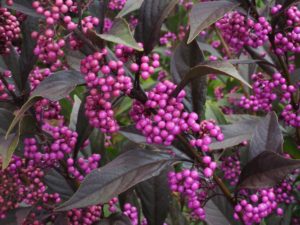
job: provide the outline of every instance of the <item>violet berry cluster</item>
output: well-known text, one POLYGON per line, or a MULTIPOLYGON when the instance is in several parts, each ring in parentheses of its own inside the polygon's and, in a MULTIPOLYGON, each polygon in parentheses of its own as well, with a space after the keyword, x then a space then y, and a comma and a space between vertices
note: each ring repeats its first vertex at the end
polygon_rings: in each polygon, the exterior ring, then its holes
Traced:
POLYGON ((239 102, 239 106, 246 109, 250 109, 254 111, 262 111, 267 112, 272 110, 273 104, 275 100, 279 100, 282 105, 283 103, 283 110, 281 115, 285 123, 291 126, 296 127, 300 127, 300 109, 294 109, 291 103, 293 95, 298 89, 293 85, 287 85, 286 79, 279 73, 274 74, 271 79, 266 78, 262 73, 258 73, 252 75, 251 79, 253 80, 253 94, 248 97, 242 96, 239 102))
POLYGON ((17 18, 12 14, 10 12, 7 8, 0 7, 0 55, 9 53, 14 41, 18 39, 20 36, 21 31, 19 22, 17 18))
POLYGON ((249 46, 255 48, 263 45, 268 39, 268 34, 271 32, 272 28, 268 21, 267 21, 265 17, 259 17, 258 21, 254 21, 253 19, 242 14, 240 12, 234 11, 227 14, 215 24, 218 29, 220 29, 221 33, 225 40, 230 46, 233 50, 237 52, 241 50, 245 46, 249 46))
POLYGON ((123 214, 127 216, 130 220, 132 224, 133 225, 138 225, 139 221, 138 216, 138 212, 137 208, 129 203, 127 203, 124 205, 124 209, 123 214))
POLYGON ((72 13, 76 13, 77 11, 77 5, 76 1, 72 0, 55 0, 53 5, 52 6, 46 1, 38 0, 40 1, 34 1, 31 6, 35 9, 38 14, 45 16, 47 25, 50 26, 55 25, 61 18, 67 28, 67 29, 72 31, 73 30, 77 28, 78 24, 72 21, 71 17, 67 14, 72 13))
POLYGON ((112 100, 122 94, 129 94, 132 88, 132 83, 131 78, 126 75, 125 72, 124 66, 122 61, 117 61, 111 60, 107 62, 106 60, 107 50, 103 49, 101 52, 97 52, 92 55, 87 56, 86 58, 81 61, 81 72, 85 74, 85 78, 87 85, 89 89, 89 94, 86 99, 85 108, 85 113, 89 120, 90 125, 94 127, 99 128, 102 132, 107 134, 111 134, 119 130, 119 126, 117 122, 114 117, 114 113, 112 107, 112 100))
MULTIPOLYGON (((277 31, 274 39, 274 42, 276 46, 275 52, 279 55, 283 55, 288 52, 296 53, 300 53, 300 10, 296 7, 298 6, 292 6, 286 10, 285 13, 286 20, 285 23, 286 28, 282 29, 282 26, 277 25, 278 33, 277 31)), ((281 10, 282 6, 283 5, 275 5, 271 10, 271 14, 276 14, 281 10)))
POLYGON ((122 9, 124 6, 126 2, 126 0, 110 0, 108 4, 108 8, 111 10, 115 10, 117 11, 122 10, 122 9))
POLYGON ((199 147, 204 151, 209 151, 208 145, 212 142, 211 136, 215 138, 219 141, 223 141, 223 135, 219 127, 215 125, 213 121, 203 121, 199 124, 197 121, 199 116, 194 112, 190 113, 184 111, 184 106, 182 102, 185 96, 185 91, 183 90, 175 97, 171 97, 172 92, 177 86, 168 80, 160 82, 150 91, 146 93, 148 98, 145 104, 135 100, 129 115, 136 124, 136 128, 142 132, 148 143, 163 144, 167 146, 171 144, 177 135, 183 132, 189 132, 196 133, 201 136, 195 140, 191 140, 191 145, 199 147))
POLYGON ((67 212, 68 221, 70 225, 90 225, 94 224, 99 221, 100 221, 100 217, 102 212, 102 206, 98 205, 95 205, 80 209, 73 209, 67 212))
MULTIPOLYGON (((46 192, 47 188, 43 181, 45 174, 40 168, 35 165, 28 165, 24 160, 17 156, 13 156, 11 161, 7 168, 0 171, 1 180, 0 181, 0 219, 6 218, 8 211, 19 207, 19 204, 22 202, 28 205, 33 205, 39 202, 45 204, 58 204, 61 200, 57 193, 50 194, 46 192)), ((2 159, 0 159, 0 163, 2 167, 2 159)))
POLYGON ((247 109, 251 109, 254 111, 263 111, 267 112, 272 110, 272 104, 277 98, 282 102, 290 102, 292 94, 297 90, 293 85, 286 85, 286 79, 279 73, 275 73, 271 79, 266 78, 262 73, 252 74, 251 78, 253 81, 253 94, 248 99, 244 96, 240 99, 239 106, 247 109))
POLYGON ((231 186, 235 186, 238 182, 241 171, 241 168, 240 161, 238 153, 228 156, 224 157, 222 157, 222 160, 221 169, 224 174, 224 178, 229 181, 229 182, 231 186))
MULTIPOLYGON (((203 152, 207 152, 211 149, 209 149, 209 145, 211 144, 213 139, 212 138, 216 139, 218 141, 223 141, 224 137, 224 136, 219 126, 216 125, 215 121, 211 120, 204 120, 199 123, 196 130, 194 126, 194 132, 195 130, 198 134, 198 138, 190 140, 190 144, 193 146, 199 147, 203 152)), ((193 113, 191 114, 193 115, 195 120, 197 120, 198 116, 193 113)), ((193 124, 189 123, 190 127, 193 124)))
POLYGON ((176 86, 170 81, 166 80, 157 84, 152 90, 147 93, 148 99, 146 103, 144 104, 136 100, 134 102, 131 110, 130 115, 132 119, 136 124, 136 128, 142 132, 146 137, 148 143, 162 144, 167 145, 171 145, 172 141, 174 140, 175 136, 188 129, 188 125, 186 121, 190 116, 191 124, 195 123, 194 117, 189 115, 188 113, 184 113, 184 106, 182 102, 185 95, 185 91, 181 91, 177 97, 170 97, 170 95, 176 86), (152 111, 156 111, 155 113, 152 111))
POLYGON ((178 193, 183 196, 186 200, 187 202, 187 206, 190 210, 190 211, 192 218, 201 220, 205 220, 205 210, 204 210, 202 205, 207 197, 207 193, 202 189, 201 188, 202 185, 200 179, 200 174, 197 172, 199 171, 186 169, 185 170, 175 173, 177 172, 169 172, 168 176, 168 180, 171 191, 174 192, 178 193))
POLYGON ((95 169, 97 169, 99 166, 99 162, 101 158, 102 157, 98 154, 93 154, 85 160, 83 157, 79 157, 76 161, 72 158, 68 158, 67 161, 67 169, 70 176, 81 182, 82 180, 83 182, 84 177, 95 169))
POLYGON ((130 66, 131 71, 135 73, 140 73, 141 78, 145 80, 149 78, 155 72, 155 68, 157 68, 160 66, 160 62, 159 61, 160 57, 159 54, 155 53, 153 53, 151 57, 146 56, 142 56, 140 61, 142 62, 140 64, 134 63, 133 62, 130 66))
POLYGON ((235 205, 235 209, 234 218, 238 220, 239 220, 239 215, 237 214, 241 213, 242 214, 242 218, 244 222, 246 225, 250 225, 258 223, 259 224, 263 219, 267 217, 271 214, 275 212, 279 215, 283 215, 283 211, 282 209, 278 207, 278 204, 276 200, 276 196, 273 188, 268 188, 270 189, 263 189, 259 190, 255 193, 250 195, 246 190, 243 191, 245 195, 245 199, 240 200, 236 206, 235 205), (249 194, 250 196, 249 200, 247 200, 248 198, 249 194))
POLYGON ((7 100, 9 97, 9 92, 15 90, 15 85, 10 83, 8 83, 9 77, 10 79, 12 75, 11 72, 12 71, 6 70, 2 73, 1 71, 0 73, 0 77, 1 75, 2 79, 0 79, 0 100, 7 100), (2 80, 3 79, 5 80, 2 80))
POLYGON ((36 39, 37 43, 33 53, 37 56, 38 56, 38 59, 45 64, 51 64, 50 69, 51 71, 55 71, 62 67, 62 62, 60 58, 64 56, 64 52, 62 49, 65 45, 65 40, 62 38, 56 39, 55 35, 55 31, 53 29, 47 28, 44 33, 32 32, 32 38, 36 39))

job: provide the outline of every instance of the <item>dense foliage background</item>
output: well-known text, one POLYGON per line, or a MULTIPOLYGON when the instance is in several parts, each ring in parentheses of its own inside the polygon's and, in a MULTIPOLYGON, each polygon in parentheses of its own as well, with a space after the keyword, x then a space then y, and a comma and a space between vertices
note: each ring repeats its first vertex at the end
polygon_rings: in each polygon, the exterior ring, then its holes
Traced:
POLYGON ((2 169, 0 173, 0 224, 38 225, 43 224, 163 225, 206 224, 210 225, 243 224, 279 225, 300 224, 300 74, 300 8, 297 0, 242 0, 238 1, 142 0, 2 0, 0 4, 0 156, 2 169))

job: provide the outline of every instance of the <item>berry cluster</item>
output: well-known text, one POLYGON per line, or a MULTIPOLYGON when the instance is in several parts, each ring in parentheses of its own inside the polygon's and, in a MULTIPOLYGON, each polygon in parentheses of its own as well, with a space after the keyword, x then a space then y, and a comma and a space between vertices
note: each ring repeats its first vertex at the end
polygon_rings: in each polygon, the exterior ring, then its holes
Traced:
POLYGON ((252 19, 247 17, 236 11, 235 12, 227 13, 223 18, 216 22, 216 26, 221 32, 225 40, 230 46, 233 50, 237 52, 241 50, 244 46, 248 46, 256 48, 263 45, 268 39, 268 34, 271 32, 272 28, 268 22, 264 17, 259 17, 257 22, 252 19))
MULTIPOLYGON (((276 46, 275 52, 279 55, 283 55, 287 52, 299 53, 300 51, 300 26, 299 28, 300 22, 300 10, 296 7, 298 6, 292 6, 285 12, 286 20, 286 29, 282 29, 282 27, 277 26, 278 31, 275 36, 274 42, 276 46)), ((271 14, 276 14, 283 7, 280 5, 275 5, 271 10, 271 14)))
POLYGON ((140 65, 136 63, 132 63, 130 66, 131 71, 135 73, 139 72, 142 79, 146 80, 147 79, 153 74, 154 74, 154 69, 159 67, 160 66, 160 62, 159 61, 160 57, 158 54, 154 53, 155 54, 152 54, 151 58, 147 56, 142 56, 140 65))
MULTIPOLYGON (((81 24, 83 33, 86 34, 88 30, 94 30, 99 24, 99 19, 96 17, 91 16, 87 16, 82 19, 81 24)), ((80 49, 83 45, 83 42, 79 39, 72 33, 69 37, 69 44, 72 50, 76 50, 80 49)), ((69 20, 72 18, 70 17, 65 17, 65 20, 69 20)))
POLYGON ((113 98, 120 96, 121 93, 129 94, 131 90, 132 86, 132 82, 130 77, 126 76, 124 66, 122 61, 117 61, 111 60, 108 62, 106 62, 106 56, 107 52, 105 49, 101 52, 97 52, 92 55, 87 56, 86 58, 81 61, 81 72, 85 75, 85 79, 87 83, 87 87, 89 88, 89 94, 86 99, 85 109, 85 113, 89 120, 90 125, 97 128, 101 129, 102 132, 107 133, 112 133, 116 132, 119 128, 118 124, 114 117, 114 113, 112 109, 112 103, 113 98))
POLYGON ((127 216, 130 220, 132 224, 133 225, 138 225, 138 212, 137 208, 129 203, 127 203, 124 205, 124 209, 123 214, 127 216))
POLYGON ((244 216, 242 218, 246 225, 251 225, 256 223, 260 223, 263 219, 271 214, 272 214, 275 210, 278 215, 282 215, 284 211, 280 208, 278 208, 278 205, 276 201, 276 196, 273 188, 269 188, 271 189, 266 189, 258 190, 257 193, 251 195, 247 192, 249 191, 244 190, 246 196, 245 197, 250 195, 250 200, 247 201, 246 199, 240 200, 238 204, 235 207, 235 209, 234 218, 238 220, 239 218, 238 213, 240 213, 244 216))
POLYGON ((186 120, 190 119, 190 124, 193 125, 195 124, 195 119, 194 114, 190 115, 183 112, 184 108, 182 101, 185 96, 185 92, 181 91, 177 97, 170 97, 171 92, 175 89, 176 85, 166 79, 165 81, 158 83, 148 94, 148 101, 144 104, 138 101, 134 101, 130 114, 131 117, 136 124, 136 128, 142 132, 146 137, 148 143, 162 144, 166 145, 170 145, 174 139, 176 135, 188 129, 188 125, 186 122, 186 120), (151 111, 157 111, 156 113, 152 113, 151 111))
POLYGON ((287 85, 286 79, 282 77, 281 73, 275 73, 271 79, 265 78, 262 73, 252 74, 253 86, 253 94, 249 98, 242 96, 239 102, 239 106, 246 109, 250 109, 254 111, 262 111, 267 112, 272 110, 272 104, 275 100, 279 100, 283 104, 284 108, 281 114, 282 117, 287 124, 294 127, 300 127, 300 110, 295 110, 290 103, 292 99, 293 95, 298 89, 293 85, 287 85))
POLYGON ((18 19, 7 10, 9 9, 0 7, 0 55, 2 54, 6 54, 10 52, 10 47, 12 46, 12 42, 20 37, 20 35, 21 31, 19 26, 20 26, 18 19))
POLYGON ((211 144, 211 137, 213 137, 220 141, 224 138, 219 127, 212 121, 203 121, 199 124, 197 121, 199 116, 194 112, 188 113, 184 111, 184 106, 182 102, 185 96, 185 91, 183 90, 179 93, 177 97, 170 97, 171 93, 177 86, 168 80, 164 80, 156 85, 152 90, 147 93, 148 99, 144 105, 138 101, 134 101, 130 114, 131 117, 136 124, 136 128, 142 132, 146 137, 148 143, 170 145, 177 135, 183 132, 189 131, 200 134, 199 138, 195 140, 191 140, 191 145, 199 147, 204 151, 208 151, 209 149, 208 145, 211 144))
POLYGON ((34 90, 40 83, 42 81, 47 77, 51 75, 51 73, 50 69, 46 68, 45 69, 41 69, 41 68, 37 66, 30 72, 29 77, 29 81, 31 86, 31 90, 34 90))
POLYGON ((122 10, 122 9, 124 6, 126 2, 126 0, 110 0, 108 4, 108 8, 111 10, 117 10, 115 11, 121 10, 122 10))
POLYGON ((79 181, 83 181, 84 177, 88 174, 93 170, 98 168, 101 157, 99 154, 93 154, 85 160, 85 159, 81 157, 77 159, 76 165, 73 158, 68 158, 67 161, 67 170, 71 177, 73 177, 79 181), (78 165, 79 169, 75 168, 77 167, 75 166, 78 165))
POLYGON ((276 199, 278 203, 290 204, 294 203, 295 199, 295 197, 293 191, 293 184, 295 181, 295 177, 291 177, 288 177, 285 179, 278 185, 274 188, 274 191, 276 195, 276 199))
POLYGON ((50 134, 51 134, 54 140, 51 144, 50 148, 52 153, 52 157, 50 153, 50 159, 56 159, 54 158, 62 159, 64 154, 70 154, 75 146, 77 141, 77 136, 78 136, 76 132, 69 129, 68 127, 64 126, 59 126, 55 127, 48 124, 44 124, 46 125, 43 125, 43 130, 44 130, 50 134), (56 157, 54 156, 56 153, 56 157))
POLYGON ((262 111, 269 112, 272 108, 272 104, 276 99, 280 98, 281 101, 286 102, 290 101, 291 95, 296 90, 293 85, 287 87, 285 78, 283 78, 281 74, 277 73, 273 75, 272 79, 266 79, 262 73, 252 74, 251 78, 253 81, 253 94, 248 98, 242 96, 238 105, 246 109, 251 109, 254 111, 262 111), (282 92, 282 94, 278 96, 277 92, 278 90, 282 92))
POLYGON ((0 80, 0 100, 7 100, 9 97, 9 93, 7 92, 11 91, 14 91, 15 89, 15 85, 13 84, 9 84, 7 81, 7 79, 11 77, 12 75, 10 71, 8 70, 7 70, 2 73, 0 71, 0 74, 2 78, 2 79, 6 79, 4 81, 0 80))
MULTIPOLYGON (((5 170, 1 170, 0 173, 1 178, 0 183, 0 217, 1 219, 5 218, 8 211, 19 207, 19 203, 23 202, 24 203, 29 205, 33 205, 39 202, 46 204, 54 203, 55 204, 61 202, 59 195, 56 193, 50 194, 46 193, 46 185, 43 183, 44 173, 41 169, 32 165, 27 165, 25 161, 14 155, 9 165, 5 170)), ((0 159, 1 165, 2 167, 2 159, 0 159)))
POLYGON ((221 170, 222 170, 224 174, 224 178, 229 181, 229 182, 231 186, 235 186, 238 182, 239 176, 241 172, 241 169, 239 157, 238 153, 235 154, 230 156, 222 157, 222 159, 221 170))
POLYGON ((172 46, 172 42, 177 40, 177 38, 176 34, 171 32, 168 32, 165 34, 161 37, 160 36, 160 40, 159 40, 161 45, 172 46))
POLYGON ((58 101, 54 101, 54 102, 47 99, 43 99, 41 100, 36 102, 34 106, 37 120, 39 121, 56 120, 61 120, 63 119, 62 115, 60 115, 61 110, 61 106, 59 102, 58 101))
MULTIPOLYGON (((223 141, 224 137, 224 136, 219 126, 217 126, 213 120, 205 120, 201 121, 200 125, 196 124, 200 127, 195 130, 199 133, 199 137, 197 139, 193 139, 190 141, 190 145, 199 147, 204 152, 208 152, 209 150, 209 146, 212 142, 212 138, 214 138, 218 141, 223 141)), ((197 120, 198 118, 199 117, 193 113, 191 114, 194 115, 194 119, 197 120)), ((192 125, 190 124, 189 124, 190 126, 192 125)))
POLYGON ((47 25, 51 26, 58 22, 58 21, 61 17, 64 22, 67 29, 72 31, 73 30, 77 28, 77 23, 73 22, 71 17, 67 15, 68 13, 77 12, 77 6, 76 1, 70 0, 55 0, 53 5, 50 8, 48 1, 44 1, 40 0, 41 1, 35 1, 32 3, 32 7, 36 10, 37 13, 45 16, 47 25))
POLYGON ((300 127, 300 109, 299 109, 295 111, 292 106, 293 105, 289 104, 284 107, 284 108, 281 115, 286 123, 291 126, 296 127, 300 127))
POLYGON ((102 208, 100 205, 96 205, 94 206, 90 206, 86 208, 80 209, 73 209, 69 211, 68 212, 67 214, 69 223, 67 224, 74 225, 90 225, 94 224, 100 220, 101 212, 102 212, 102 208))
POLYGON ((55 34, 54 30, 50 29, 46 29, 44 33, 39 34, 38 32, 32 32, 32 38, 36 39, 38 41, 34 50, 34 54, 45 64, 49 64, 51 65, 50 69, 51 71, 55 71, 59 69, 62 65, 61 59, 59 58, 64 56, 64 52, 62 49, 65 45, 65 41, 63 38, 56 40, 55 39, 55 34))
POLYGON ((197 170, 190 170, 186 169, 181 172, 176 173, 171 171, 168 175, 168 180, 171 191, 179 193, 187 200, 187 204, 188 208, 191 210, 191 216, 195 219, 205 220, 205 212, 201 205, 204 201, 206 197, 207 193, 206 193, 199 188, 201 188, 200 175, 197 170))

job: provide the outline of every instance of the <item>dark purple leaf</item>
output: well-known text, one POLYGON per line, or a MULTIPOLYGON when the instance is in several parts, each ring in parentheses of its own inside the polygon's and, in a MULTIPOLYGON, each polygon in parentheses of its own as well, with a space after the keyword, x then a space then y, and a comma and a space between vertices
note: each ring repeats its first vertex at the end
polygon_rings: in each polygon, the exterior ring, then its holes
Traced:
POLYGON ((67 71, 59 71, 44 79, 39 85, 31 94, 31 96, 25 104, 21 108, 16 115, 9 128, 6 134, 7 137, 19 121, 25 112, 33 106, 35 102, 42 98, 46 98, 52 101, 57 101, 63 98, 68 96, 70 92, 74 90, 77 85, 81 85, 85 83, 83 76, 79 72, 71 70, 67 71))
POLYGON ((70 224, 68 218, 67 212, 62 212, 57 215, 53 225, 68 225, 70 224))
POLYGON ((144 50, 146 54, 150 53, 154 47, 159 38, 160 34, 160 30, 163 23, 179 0, 144 0, 144 1, 139 11, 139 22, 137 27, 135 31, 135 37, 137 41, 143 43, 144 50))
POLYGON ((11 47, 10 49, 10 53, 8 54, 2 55, 2 58, 6 65, 7 69, 9 69, 12 73, 12 77, 17 88, 17 90, 22 90, 22 79, 21 81, 22 76, 20 68, 19 59, 20 57, 16 50, 16 49, 11 47))
POLYGON ((45 184, 47 184, 48 189, 55 193, 59 193, 60 197, 63 199, 68 199, 73 195, 75 191, 74 188, 70 182, 71 181, 67 181, 65 177, 62 176, 59 172, 54 169, 50 169, 46 174, 44 180, 45 184))
POLYGON ((130 220, 126 215, 119 213, 115 213, 109 216, 109 217, 105 219, 101 219, 99 223, 96 224, 98 225, 132 225, 131 221, 130 220))
POLYGON ((173 198, 171 200, 171 206, 169 211, 171 223, 173 225, 189 225, 189 223, 187 219, 181 210, 177 200, 173 198))
POLYGON ((141 201, 143 213, 147 220, 147 225, 163 225, 168 213, 169 209, 171 194, 170 196, 170 191, 167 180, 167 176, 169 169, 166 169, 161 172, 161 174, 137 185, 136 189, 139 197, 141 201))
POLYGON ((83 145, 90 135, 92 133, 93 129, 89 123, 88 119, 85 114, 85 103, 86 97, 84 97, 84 99, 81 103, 78 113, 76 127, 76 131, 78 135, 77 142, 74 151, 74 157, 76 158, 78 154, 79 150, 83 145))
POLYGON ((214 150, 219 149, 223 149, 237 145, 244 141, 250 140, 252 138, 256 125, 259 121, 258 119, 256 120, 247 120, 232 124, 228 125, 222 125, 220 126, 223 134, 224 134, 224 140, 220 142, 218 141, 213 142, 210 146, 210 149, 214 150))
POLYGON ((35 49, 36 42, 31 36, 32 31, 37 31, 39 26, 38 19, 30 16, 27 16, 26 20, 22 22, 21 26, 22 34, 22 41, 21 52, 19 60, 20 65, 20 71, 22 76, 21 79, 21 85, 22 85, 21 89, 22 91, 27 89, 27 91, 30 90, 28 81, 27 81, 29 74, 33 68, 33 67, 37 60, 37 56, 33 53, 34 47, 35 49))
POLYGON ((70 92, 74 90, 74 89, 77 85, 81 85, 85 83, 85 81, 83 77, 79 72, 71 70, 67 70, 69 71, 59 71, 44 79, 31 94, 31 98, 34 97, 40 96, 41 97, 46 98, 52 101, 57 101, 67 96, 70 92))
POLYGON ((136 149, 125 152, 112 161, 107 164, 103 167, 95 170, 86 177, 75 194, 66 202, 60 206, 57 210, 62 211, 89 206, 92 205, 104 203, 108 201, 112 198, 127 190, 131 187, 158 174, 167 166, 174 162, 174 159, 170 155, 156 149, 155 151, 147 150, 140 150, 136 149))
POLYGON ((283 136, 279 125, 277 116, 275 112, 270 112, 266 117, 261 119, 257 124, 255 128, 253 136, 250 142, 249 153, 249 158, 251 159, 255 157, 264 151, 271 151, 275 152, 280 153, 282 152, 283 142, 283 136))
POLYGON ((235 8, 239 5, 239 3, 227 1, 216 1, 202 2, 195 4, 194 5, 191 11, 189 16, 190 32, 188 40, 188 43, 190 43, 197 37, 199 33, 213 24, 220 19, 228 12, 229 12, 235 8))
POLYGON ((273 60, 271 58, 267 53, 267 56, 263 57, 262 54, 266 54, 266 51, 262 48, 260 48, 254 49, 246 46, 245 49, 254 60, 259 60, 257 64, 267 73, 270 75, 272 75, 276 72, 276 68, 274 68, 273 60))
POLYGON ((250 189, 265 188, 272 187, 279 183, 286 176, 294 170, 300 167, 300 160, 287 159, 281 156, 274 152, 270 151, 264 151, 257 156, 248 163, 242 170, 239 180, 238 187, 241 188, 252 188, 250 189))
MULTIPOLYGON (((204 57, 203 53, 195 41, 188 45, 185 40, 177 46, 171 59, 171 73, 173 80, 174 78, 175 83, 179 84, 186 74, 194 67, 200 63, 204 61, 204 57)), ((203 111, 203 109, 206 99, 206 94, 207 88, 206 90, 207 83, 205 75, 195 79, 195 80, 185 87, 187 95, 188 100, 193 106, 193 111, 199 114, 203 111)))
POLYGON ((190 70, 189 70, 175 90, 172 92, 173 96, 177 96, 180 91, 190 82, 197 78, 210 74, 218 74, 223 75, 230 76, 238 80, 248 86, 251 87, 243 78, 232 64, 226 61, 206 61, 194 67, 190 70))
POLYGON ((222 196, 222 191, 218 188, 217 187, 214 191, 218 194, 206 203, 204 209, 206 214, 206 218, 205 220, 207 224, 208 225, 241 225, 242 223, 238 221, 234 220, 232 216, 234 212, 232 206, 224 196, 222 196))
POLYGON ((135 143, 146 143, 146 139, 145 136, 142 135, 141 132, 136 129, 134 125, 129 125, 131 126, 121 127, 121 128, 119 132, 121 134, 131 141, 135 143))

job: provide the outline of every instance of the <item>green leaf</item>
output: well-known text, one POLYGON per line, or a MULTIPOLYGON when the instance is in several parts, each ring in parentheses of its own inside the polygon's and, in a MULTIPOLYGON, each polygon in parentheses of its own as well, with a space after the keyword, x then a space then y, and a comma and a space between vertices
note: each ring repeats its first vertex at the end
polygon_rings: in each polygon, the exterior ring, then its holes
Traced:
POLYGON ((177 96, 180 91, 190 82, 197 78, 210 74, 219 74, 229 76, 234 78, 245 84, 251 88, 251 85, 243 78, 232 64, 226 61, 206 61, 192 68, 189 71, 184 77, 180 83, 173 92, 172 94, 173 96, 177 96))
POLYGON ((79 99, 77 95, 74 95, 74 101, 71 113, 69 127, 70 129, 75 130, 76 128, 76 126, 78 118, 79 111, 81 103, 80 97, 79 99))
POLYGON ((18 146, 19 142, 21 136, 27 134, 32 134, 36 132, 35 122, 31 116, 25 116, 23 117, 22 117, 17 130, 14 135, 13 133, 7 137, 0 137, 0 153, 2 156, 3 161, 2 166, 3 169, 7 168, 10 162, 14 152, 18 146))
POLYGON ((102 204, 108 201, 112 198, 127 190, 131 187, 139 183, 159 174, 165 167, 171 164, 174 160, 170 155, 156 149, 156 151, 137 149, 126 152, 120 155, 115 159, 107 164, 103 167, 93 171, 87 176, 73 196, 66 202, 59 207, 56 211, 66 211, 75 208, 79 208, 98 204, 102 204))
POLYGON ((42 98, 46 98, 52 101, 57 101, 69 95, 70 92, 77 86, 85 83, 83 76, 77 71, 70 70, 68 71, 59 71, 44 79, 35 90, 31 93, 31 97, 27 101, 21 108, 17 113, 8 130, 7 129, 6 138, 10 134, 25 112, 33 106, 35 102, 42 98))
POLYGON ((144 49, 146 54, 151 52, 155 46, 160 36, 161 27, 164 21, 168 16, 178 2, 178 0, 144 0, 144 1, 139 11, 139 22, 137 27, 135 31, 135 39, 139 42, 143 43, 144 49))
POLYGON ((9 127, 14 117, 14 115, 9 111, 3 108, 0 108, 0 135, 5 135, 7 130, 9 127))
POLYGON ((7 140, 4 136, 0 137, 0 152, 2 159, 2 169, 4 169, 8 166, 14 152, 19 142, 19 132, 15 133, 17 134, 12 134, 7 137, 7 140))
POLYGON ((216 121, 221 124, 226 124, 227 122, 223 113, 220 109, 217 103, 211 101, 207 101, 205 105, 206 110, 205 113, 205 118, 208 119, 212 119, 216 121))
POLYGON ((275 112, 270 112, 266 117, 261 119, 255 128, 253 136, 250 142, 249 153, 249 158, 251 159, 255 157, 261 153, 265 151, 271 151, 279 153, 282 153, 283 145, 283 136, 279 125, 277 116, 275 112))
POLYGON ((117 18, 126 16, 128 14, 140 8, 144 0, 127 0, 122 10, 118 13, 117 18))
POLYGON ((123 44, 124 45, 132 48, 139 51, 143 51, 143 48, 138 45, 138 44, 133 37, 128 24, 125 19, 121 18, 117 18, 113 23, 113 24, 112 28, 107 32, 109 33, 101 34, 97 34, 97 36, 98 36, 104 40, 119 44, 123 44))
POLYGON ((227 13, 231 11, 239 5, 239 3, 227 1, 218 1, 202 2, 195 4, 194 5, 191 11, 189 16, 190 30, 189 38, 187 43, 191 43, 198 35, 199 33, 213 24, 220 19, 227 13))
POLYGON ((249 188, 253 189, 273 187, 281 181, 290 173, 294 170, 300 167, 300 160, 287 159, 281 156, 274 152, 270 151, 264 151, 257 156, 248 163, 246 165, 242 170, 239 180, 238 184, 238 188, 249 188))

